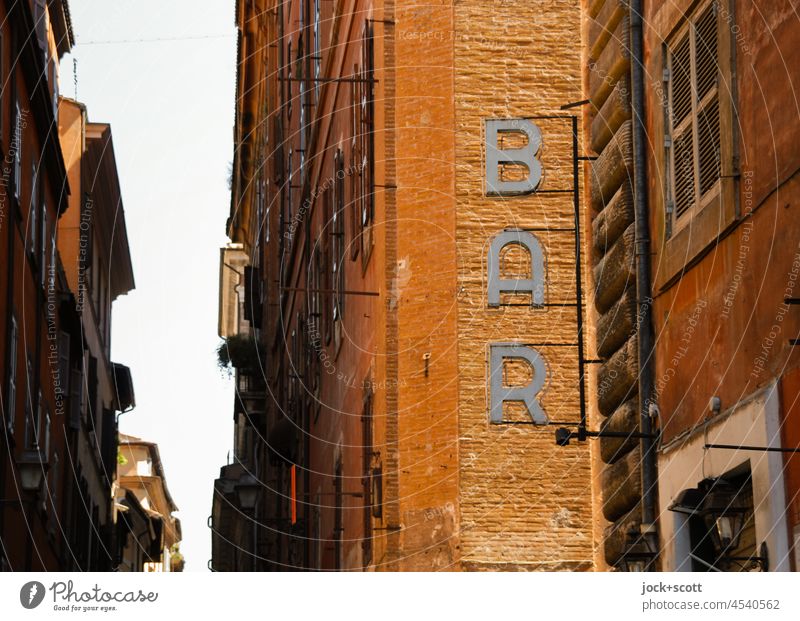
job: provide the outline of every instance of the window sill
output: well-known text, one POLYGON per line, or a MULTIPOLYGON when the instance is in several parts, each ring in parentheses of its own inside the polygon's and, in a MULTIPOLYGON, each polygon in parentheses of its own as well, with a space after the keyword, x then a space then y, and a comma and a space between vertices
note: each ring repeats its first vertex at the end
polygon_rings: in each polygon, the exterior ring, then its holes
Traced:
POLYGON ((662 292, 674 285, 684 272, 701 260, 716 244, 738 221, 738 212, 734 180, 730 178, 723 178, 720 187, 720 192, 669 238, 663 241, 653 262, 658 267, 654 278, 655 290, 662 292))

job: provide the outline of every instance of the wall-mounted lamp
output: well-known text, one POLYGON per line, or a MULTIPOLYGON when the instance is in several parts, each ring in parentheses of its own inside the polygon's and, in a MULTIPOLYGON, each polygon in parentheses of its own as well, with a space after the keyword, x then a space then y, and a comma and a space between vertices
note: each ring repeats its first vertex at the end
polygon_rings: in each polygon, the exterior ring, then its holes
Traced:
POLYGON ((29 492, 36 491, 40 488, 46 465, 42 451, 35 449, 23 451, 16 460, 17 465, 20 476, 20 483, 23 490, 29 492))
POLYGON ((704 480, 698 488, 684 489, 670 506, 669 510, 691 516, 697 516, 702 518, 713 545, 717 558, 717 563, 748 563, 759 567, 761 571, 768 571, 769 565, 768 549, 766 543, 761 544, 758 556, 739 557, 725 555, 728 551, 738 549, 750 509, 743 497, 741 489, 722 478, 704 480))
POLYGON ((235 486, 236 491, 240 507, 245 511, 250 511, 254 510, 257 503, 260 486, 258 482, 252 474, 248 473, 244 473, 239 479, 235 486))
POLYGON ((699 511, 704 520, 716 550, 723 555, 727 550, 737 548, 740 540, 748 512, 748 508, 741 497, 740 489, 720 478, 706 483, 708 489, 706 493, 699 511))
POLYGON ((627 534, 625 550, 617 566, 619 570, 627 572, 646 572, 651 570, 653 562, 657 556, 657 552, 651 548, 645 536, 635 530, 630 530, 627 534))

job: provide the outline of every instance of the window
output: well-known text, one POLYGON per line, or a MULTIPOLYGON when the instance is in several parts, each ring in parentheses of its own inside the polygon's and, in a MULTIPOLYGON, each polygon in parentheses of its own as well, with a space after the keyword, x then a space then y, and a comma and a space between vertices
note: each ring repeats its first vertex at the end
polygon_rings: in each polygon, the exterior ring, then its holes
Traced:
POLYGON ((335 170, 335 183, 334 194, 335 200, 333 208, 331 227, 333 252, 331 271, 334 293, 331 297, 332 303, 332 315, 335 324, 343 318, 345 282, 344 274, 345 244, 344 209, 344 158, 341 150, 337 150, 334 162, 335 170))
POLYGON ((39 256, 40 282, 41 287, 45 287, 47 276, 47 264, 46 259, 49 248, 48 239, 48 230, 47 209, 46 204, 42 200, 41 209, 41 230, 39 256))
POLYGON ((334 545, 334 569, 338 571, 342 569, 343 563, 343 558, 342 534, 344 529, 343 524, 343 466, 341 456, 336 458, 334 474, 334 531, 333 535, 334 545))
POLYGON ((54 228, 53 234, 48 236, 50 257, 49 258, 49 269, 51 270, 50 275, 53 281, 52 286, 55 287, 55 281, 57 269, 56 260, 56 253, 57 249, 56 244, 56 238, 57 236, 54 228))
POLYGON ((50 507, 52 512, 51 520, 49 524, 50 532, 54 534, 58 521, 58 503, 59 497, 58 492, 58 488, 60 484, 60 459, 57 451, 53 456, 52 465, 48 473, 48 487, 50 503, 50 507))
MULTIPOLYGON (((40 444, 42 415, 42 395, 40 390, 37 394, 37 399, 34 403, 33 389, 29 385, 28 396, 28 405, 26 408, 26 423, 24 443, 26 449, 40 449, 40 444)), ((29 359, 29 384, 32 383, 32 365, 29 359)))
POLYGON ((287 104, 287 114, 289 120, 292 116, 292 96, 293 92, 292 85, 292 73, 291 69, 293 60, 292 53, 292 40, 290 36, 287 47, 287 53, 285 66, 287 77, 286 81, 287 89, 286 106, 287 104))
POLYGON ((88 368, 88 382, 86 398, 87 402, 86 414, 93 429, 95 425, 95 419, 97 407, 98 381, 97 359, 90 354, 88 368))
POLYGON ((363 563, 364 569, 370 565, 372 558, 372 521, 373 511, 372 486, 373 422, 372 399, 372 379, 368 377, 364 383, 364 393, 362 423, 362 462, 363 536, 362 543, 363 563))
POLYGON ((322 286, 322 254, 319 244, 315 244, 312 250, 309 264, 307 281, 309 285, 308 306, 308 337, 307 352, 308 390, 314 401, 312 408, 314 412, 314 421, 315 423, 319 412, 319 405, 321 374, 321 366, 319 358, 320 352, 320 342, 322 338, 321 317, 321 306, 322 294, 320 290, 322 286))
POLYGON ((262 177, 263 173, 263 169, 260 164, 257 178, 255 182, 255 190, 256 194, 255 205, 254 220, 251 233, 253 249, 253 255, 252 259, 254 267, 260 267, 260 240, 263 234, 262 230, 264 214, 263 185, 262 177))
POLYGON ((322 257, 323 288, 326 292, 323 298, 325 302, 321 314, 321 319, 323 326, 326 344, 331 343, 331 317, 332 305, 328 301, 334 298, 331 293, 333 289, 332 275, 334 271, 332 266, 334 262, 333 255, 332 215, 333 199, 333 189, 329 187, 324 190, 323 199, 322 257))
POLYGON ((353 212, 350 216, 351 230, 351 240, 350 253, 351 259, 355 260, 360 246, 358 241, 360 213, 360 205, 363 198, 360 180, 360 161, 361 143, 360 136, 362 128, 360 99, 363 85, 360 81, 362 77, 358 65, 354 65, 353 72, 353 81, 351 85, 351 113, 352 125, 351 130, 352 138, 349 169, 347 173, 349 185, 352 190, 350 194, 350 206, 348 210, 353 212))
POLYGON ((681 29, 667 50, 668 104, 666 123, 670 190, 667 208, 669 231, 674 234, 684 226, 711 200, 719 194, 721 166, 718 40, 716 4, 711 3, 688 19, 688 23, 681 29))
POLYGON ((82 415, 85 397, 84 377, 81 370, 75 369, 70 370, 70 383, 69 424, 71 429, 76 430, 80 428, 80 423, 82 415))
POLYGON ((298 388, 299 372, 297 363, 298 345, 298 338, 297 329, 292 329, 289 346, 289 362, 290 366, 289 373, 289 406, 291 418, 294 418, 299 408, 297 397, 298 397, 298 388))
POLYGON ((35 259, 37 255, 38 246, 37 243, 38 225, 37 221, 38 201, 38 177, 36 165, 32 163, 31 180, 31 198, 29 208, 29 254, 35 259))
POLYGON ((321 14, 321 0, 314 0, 313 36, 314 56, 313 55, 314 73, 314 104, 319 105, 320 89, 321 53, 321 30, 320 26, 321 14))
POLYGON ((288 239, 291 241, 294 232, 292 227, 293 199, 293 162, 294 152, 292 148, 290 148, 288 153, 287 164, 287 182, 286 180, 288 201, 287 208, 286 225, 287 229, 284 233, 288 231, 289 234, 288 239))
MULTIPOLYGON (((265 215, 264 230, 264 238, 265 244, 270 242, 270 218, 272 203, 272 201, 270 201, 266 208, 265 215)), ((269 190, 269 180, 263 181, 262 179, 262 192, 266 204, 266 197, 269 190)))
POLYGON ((313 248, 309 269, 309 281, 311 289, 308 306, 310 346, 310 376, 309 381, 312 395, 316 399, 313 405, 315 422, 318 415, 321 377, 320 373, 321 369, 320 359, 321 343, 323 330, 322 323, 322 279, 323 267, 322 252, 318 244, 313 248))
POLYGON ((372 231, 371 226, 374 219, 374 135, 373 131, 374 113, 373 75, 374 69, 374 45, 371 27, 368 21, 364 29, 362 52, 362 72, 360 86, 360 131, 359 135, 360 143, 359 147, 360 159, 358 170, 360 205, 360 222, 359 241, 362 253, 362 265, 366 266, 370 256, 373 243, 372 231))
POLYGON ((661 187, 650 191, 653 212, 664 219, 655 230, 655 247, 659 255, 653 264, 658 266, 654 278, 654 288, 662 291, 674 285, 684 270, 714 248, 721 234, 735 225, 740 215, 738 197, 740 168, 736 151, 740 122, 736 117, 735 92, 737 47, 729 24, 732 14, 721 15, 718 2, 701 0, 689 13, 674 6, 664 6, 664 16, 655 29, 656 40, 662 41, 660 61, 664 88, 646 89, 646 96, 654 109, 661 105, 663 113, 652 116, 653 132, 665 147, 654 150, 655 169, 663 180, 661 187))
MULTIPOLYGON (((299 170, 300 184, 304 183, 305 168, 306 132, 307 132, 306 119, 306 113, 308 94, 305 71, 305 46, 303 34, 301 34, 298 41, 298 46, 296 64, 296 77, 298 81, 299 99, 299 137, 300 141, 299 156, 299 170)), ((301 21, 300 28, 302 33, 303 27, 303 21, 302 16, 306 9, 304 4, 301 12, 301 21)))
POLYGON ((48 29, 47 10, 45 4, 47 0, 34 0, 34 15, 35 29, 37 40, 46 60, 47 59, 48 47, 47 35, 48 29))
POLYGON ((50 64, 51 72, 51 76, 50 80, 53 94, 53 102, 52 100, 54 118, 57 126, 58 118, 59 90, 57 65, 55 59, 53 59, 50 64))
POLYGON ((51 426, 51 418, 49 410, 46 404, 43 404, 40 392, 40 397, 39 410, 44 412, 44 433, 41 444, 44 451, 44 460, 49 462, 50 448, 51 426))
POLYGON ((12 140, 16 139, 16 147, 14 155, 14 196, 19 201, 21 193, 23 136, 22 117, 18 99, 15 103, 14 129, 15 135, 12 140))
POLYGON ((19 332, 16 318, 12 313, 11 321, 10 346, 8 364, 8 383, 5 412, 6 410, 6 426, 10 433, 14 433, 14 425, 17 396, 17 368, 18 346, 19 332))
MULTIPOLYGON (((70 395, 70 334, 60 330, 57 341, 59 362, 58 367, 58 385, 62 392, 62 395, 70 395)), ((61 402, 61 407, 59 407, 57 399, 56 415, 63 415, 63 399, 61 402)))

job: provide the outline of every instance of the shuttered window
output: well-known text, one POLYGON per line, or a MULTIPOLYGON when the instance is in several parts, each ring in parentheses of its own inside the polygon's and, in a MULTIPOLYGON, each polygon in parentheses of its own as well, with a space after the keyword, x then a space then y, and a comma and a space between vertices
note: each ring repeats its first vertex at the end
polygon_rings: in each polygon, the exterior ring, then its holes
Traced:
POLYGON ((12 141, 16 141, 16 147, 14 150, 14 195, 18 202, 21 198, 22 168, 23 132, 22 115, 18 98, 15 101, 13 132, 12 141))
POLYGON ((344 224, 345 210, 345 203, 344 180, 345 176, 344 163, 344 156, 341 150, 337 150, 334 161, 335 173, 334 202, 331 225, 333 240, 333 259, 331 267, 333 286, 336 294, 332 296, 332 313, 334 324, 342 319, 344 308, 345 277, 344 273, 345 261, 345 228, 344 224))
POLYGON ((363 400, 362 429, 362 491, 363 505, 362 509, 363 529, 362 547, 363 561, 363 568, 368 568, 372 561, 372 527, 373 501, 371 497, 372 485, 373 428, 373 406, 372 383, 371 377, 367 377, 364 383, 365 388, 363 400))
POLYGON ((373 83, 374 63, 374 43, 371 25, 368 21, 364 26, 362 49, 362 67, 360 95, 360 142, 359 151, 361 159, 359 164, 360 202, 360 243, 362 250, 362 265, 365 267, 369 259, 373 242, 371 226, 374 218, 374 101, 373 83))
POLYGON ((718 57, 719 43, 717 19, 715 4, 707 3, 689 17, 686 24, 668 46, 667 59, 668 100, 666 126, 668 135, 665 143, 668 151, 669 177, 668 222, 673 233, 687 224, 696 213, 720 192, 720 132, 719 67, 718 57))
POLYGON ((17 363, 19 332, 16 318, 12 313, 11 318, 11 324, 10 343, 8 357, 8 375, 7 394, 5 406, 6 416, 6 426, 10 434, 14 434, 14 424, 16 412, 17 394, 17 363))

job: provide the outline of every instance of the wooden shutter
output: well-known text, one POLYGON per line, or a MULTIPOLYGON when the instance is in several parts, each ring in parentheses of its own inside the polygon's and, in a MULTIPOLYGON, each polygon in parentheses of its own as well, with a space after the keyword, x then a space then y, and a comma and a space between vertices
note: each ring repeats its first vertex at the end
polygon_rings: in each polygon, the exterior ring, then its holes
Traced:
POLYGON ((673 221, 676 225, 688 221, 705 203, 704 198, 716 190, 720 174, 720 115, 718 81, 719 72, 717 18, 715 7, 712 2, 689 22, 688 26, 669 47, 668 68, 670 85, 669 94, 668 123, 671 151, 671 204, 667 212, 674 212, 673 221))
POLYGON ((688 30, 675 47, 670 57, 671 95, 671 113, 673 153, 674 210, 676 220, 686 213, 693 205, 695 193, 694 164, 694 150, 692 112, 691 48, 688 30))
POLYGON ((712 3, 699 18, 695 30, 695 66, 698 104, 697 125, 699 197, 703 196, 713 188, 720 176, 720 127, 719 98, 717 81, 718 67, 717 17, 712 3))
POLYGON ((47 54, 47 23, 46 0, 34 0, 34 15, 36 36, 40 47, 47 54))
POLYGON ((16 318, 12 313, 11 320, 11 324, 10 347, 8 365, 8 390, 6 402, 6 428, 10 434, 14 434, 14 424, 16 416, 17 390, 17 380, 18 346, 19 331, 16 318))

